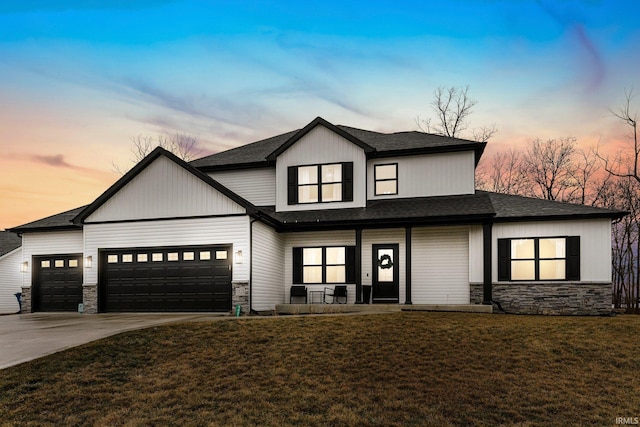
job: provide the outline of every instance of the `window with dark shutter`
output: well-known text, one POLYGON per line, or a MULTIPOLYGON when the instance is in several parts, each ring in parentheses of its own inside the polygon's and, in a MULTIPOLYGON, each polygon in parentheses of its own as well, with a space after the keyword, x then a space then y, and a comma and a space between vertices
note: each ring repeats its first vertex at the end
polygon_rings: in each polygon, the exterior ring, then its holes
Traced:
POLYGON ((580 237, 575 235, 570 237, 545 237, 498 239, 498 280, 503 281, 580 281, 580 237))
POLYGON ((293 205, 298 203, 298 168, 295 166, 290 166, 287 171, 288 175, 288 204, 293 205))
POLYGON ((319 203, 353 201, 353 162, 338 163, 309 165, 292 166, 288 167, 287 176, 287 202, 289 205, 319 203))
POLYGON ((506 281, 510 280, 510 239, 498 239, 498 281, 506 281))
POLYGON ((580 237, 578 236, 567 237, 566 278, 567 280, 576 281, 580 281, 580 237))
POLYGON ((324 284, 347 283, 355 283, 355 247, 351 246, 347 247, 301 247, 293 248, 293 284, 324 284))
POLYGON ((302 252, 302 248, 293 248, 293 284, 303 284, 303 271, 302 273, 303 265, 302 252))
POLYGON ((342 164, 342 178, 343 182, 342 189, 342 201, 346 202, 349 201, 353 201, 353 162, 346 162, 342 164))

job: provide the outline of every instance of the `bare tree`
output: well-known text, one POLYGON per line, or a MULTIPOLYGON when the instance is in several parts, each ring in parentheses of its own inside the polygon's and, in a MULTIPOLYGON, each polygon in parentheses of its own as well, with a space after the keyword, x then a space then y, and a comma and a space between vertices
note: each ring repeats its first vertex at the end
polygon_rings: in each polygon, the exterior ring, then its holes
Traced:
POLYGON ((505 152, 496 152, 489 161, 482 162, 477 169, 477 186, 481 189, 500 193, 522 195, 529 195, 528 177, 526 175, 522 162, 522 157, 521 153, 511 148, 505 152))
POLYGON ((604 167, 606 171, 617 177, 629 177, 640 183, 640 146, 638 138, 637 119, 638 111, 632 111, 632 103, 635 96, 632 89, 625 92, 625 100, 619 108, 615 109, 609 109, 612 115, 622 121, 629 128, 630 152, 619 151, 612 159, 608 156, 603 156, 598 153, 597 154, 604 163, 604 167))
POLYGON ((537 197, 549 200, 568 201, 573 199, 576 189, 574 178, 576 173, 576 167, 574 161, 576 138, 568 137, 569 138, 551 139, 544 142, 539 139, 534 140, 523 156, 522 163, 530 181, 534 187, 534 193, 537 197))
POLYGON ((607 201, 613 208, 625 210, 630 213, 617 223, 612 230, 612 246, 613 260, 612 264, 614 288, 613 301, 616 307, 624 307, 630 312, 640 312, 640 146, 638 138, 638 112, 633 110, 632 105, 635 96, 633 90, 625 91, 625 99, 620 107, 609 110, 614 117, 620 120, 629 132, 628 146, 626 150, 621 150, 612 157, 603 155, 596 151, 596 155, 604 162, 604 168, 615 180, 613 195, 607 194, 607 201))
POLYGON ((608 184, 613 177, 610 173, 601 174, 602 164, 597 154, 599 146, 587 149, 581 148, 576 148, 574 159, 575 168, 573 170, 573 184, 576 188, 575 197, 571 201, 579 204, 595 206, 600 205, 603 197, 605 196, 603 192, 608 188, 608 184))
MULTIPOLYGON (((436 115, 434 121, 432 118, 422 119, 418 116, 415 120, 420 131, 451 137, 456 137, 461 138, 469 125, 469 118, 477 101, 473 99, 469 96, 469 85, 463 87, 457 87, 453 86, 448 88, 441 86, 436 89, 433 94, 434 98, 431 104, 432 109, 436 115)), ((476 140, 484 142, 488 141, 497 131, 494 124, 493 126, 476 129, 472 130, 472 137, 476 140)))
MULTIPOLYGON (((131 146, 130 150, 132 154, 131 162, 135 164, 143 159, 157 147, 161 147, 171 152, 180 158, 186 161, 190 161, 196 158, 200 152, 197 148, 197 139, 191 135, 175 132, 177 133, 169 133, 161 134, 155 137, 148 135, 139 135, 131 138, 131 146)), ((124 168, 112 162, 113 171, 123 175, 131 168, 124 168)))

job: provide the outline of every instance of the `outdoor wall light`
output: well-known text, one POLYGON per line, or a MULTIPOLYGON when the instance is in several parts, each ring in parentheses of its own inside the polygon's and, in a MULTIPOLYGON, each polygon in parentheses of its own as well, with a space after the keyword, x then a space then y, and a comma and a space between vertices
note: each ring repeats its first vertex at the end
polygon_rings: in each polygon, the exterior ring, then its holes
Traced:
POLYGON ((26 273, 28 270, 28 261, 25 261, 21 263, 20 270, 22 273, 26 273))
POLYGON ((235 263, 238 264, 242 264, 243 262, 243 252, 240 250, 239 250, 235 252, 235 263))
POLYGON ((87 256, 85 259, 85 268, 92 268, 92 256, 87 256))

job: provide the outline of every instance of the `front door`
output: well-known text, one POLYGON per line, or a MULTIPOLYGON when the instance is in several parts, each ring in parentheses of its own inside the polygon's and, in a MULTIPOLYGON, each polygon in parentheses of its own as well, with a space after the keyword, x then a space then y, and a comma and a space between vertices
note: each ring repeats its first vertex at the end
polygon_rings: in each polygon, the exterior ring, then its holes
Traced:
POLYGON ((375 244, 372 249, 373 259, 372 303, 399 303, 399 277, 398 262, 399 244, 375 244))

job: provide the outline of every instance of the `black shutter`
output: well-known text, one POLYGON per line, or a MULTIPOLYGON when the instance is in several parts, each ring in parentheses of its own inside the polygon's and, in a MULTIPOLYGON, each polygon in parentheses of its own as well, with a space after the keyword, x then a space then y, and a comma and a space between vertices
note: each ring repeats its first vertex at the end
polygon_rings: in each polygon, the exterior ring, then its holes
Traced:
POLYGON ((298 166, 289 166, 288 169, 288 205, 293 205, 298 203, 298 166))
POLYGON ((303 248, 293 248, 293 284, 303 284, 303 248))
POLYGON ((349 284, 355 283, 356 279, 356 268, 355 264, 356 250, 355 246, 347 246, 346 249, 346 283, 351 283, 349 284))
POLYGON ((573 236, 571 237, 567 237, 566 242, 567 255, 566 262, 566 280, 579 281, 580 279, 580 236, 573 236))
POLYGON ((498 239, 498 281, 510 281, 510 239, 498 239))
POLYGON ((342 201, 353 201, 353 162, 343 162, 342 165, 342 201))

